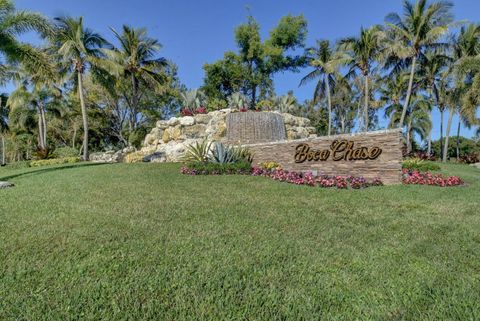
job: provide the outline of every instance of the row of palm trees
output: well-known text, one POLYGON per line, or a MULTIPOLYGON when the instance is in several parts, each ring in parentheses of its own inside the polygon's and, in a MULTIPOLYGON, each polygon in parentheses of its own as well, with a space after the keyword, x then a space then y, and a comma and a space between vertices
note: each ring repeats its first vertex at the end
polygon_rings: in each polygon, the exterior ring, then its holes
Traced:
MULTIPOLYGON (((47 148, 47 124, 45 113, 47 105, 52 106, 56 100, 63 98, 66 88, 76 91, 81 109, 83 128, 83 158, 88 160, 89 123, 86 100, 85 78, 88 74, 92 81, 103 86, 109 92, 123 93, 125 102, 128 106, 129 130, 134 131, 138 125, 140 108, 145 89, 161 92, 167 77, 165 70, 170 65, 166 59, 157 57, 161 46, 158 41, 148 36, 146 30, 124 26, 121 32, 111 29, 120 46, 115 47, 99 34, 84 26, 83 18, 59 17, 52 22, 39 14, 16 10, 11 0, 0 0, 0 54, 6 58, 8 64, 0 64, 0 79, 4 83, 8 80, 12 80, 17 84, 17 88, 10 96, 6 106, 11 110, 28 106, 37 111, 38 131, 38 145, 41 150, 47 148), (17 37, 28 31, 35 31, 46 41, 46 45, 39 48, 20 42, 17 37), (118 78, 128 84, 128 95, 118 87, 118 78)), ((1 122, 0 127, 2 134, 7 130, 8 124, 1 122)))
POLYGON ((326 103, 328 111, 328 136, 333 132, 332 124, 333 114, 332 101, 338 93, 350 92, 350 96, 360 104, 363 100, 363 108, 359 110, 359 128, 365 131, 370 128, 369 116, 373 110, 386 105, 385 114, 390 120, 389 126, 405 128, 407 143, 407 150, 411 151, 414 132, 427 139, 427 152, 431 153, 432 106, 436 106, 441 114, 441 142, 443 138, 443 114, 448 107, 450 113, 447 124, 445 147, 442 148, 444 161, 447 157, 448 141, 453 116, 456 112, 466 125, 478 124, 477 111, 478 97, 475 93, 474 79, 480 77, 478 70, 480 63, 480 26, 474 23, 454 22, 452 14, 452 3, 446 1, 428 2, 424 0, 414 2, 403 0, 403 14, 392 13, 386 16, 384 25, 361 29, 358 36, 341 39, 335 46, 327 40, 317 41, 316 46, 307 50, 308 63, 313 69, 301 80, 300 85, 319 79, 314 91, 314 100, 326 103), (461 26, 460 32, 452 33, 455 26, 461 26))
MULTIPOLYGON (((324 105, 327 117, 326 134, 345 133, 351 130, 357 118, 357 128, 366 131, 374 128, 377 110, 383 107, 390 126, 404 128, 408 151, 411 151, 415 134, 427 141, 427 152, 431 154, 432 110, 434 105, 441 113, 440 133, 442 145, 444 132, 444 112, 449 111, 446 132, 445 146, 441 147, 445 159, 454 114, 458 114, 461 121, 467 126, 479 124, 476 114, 480 98, 477 93, 480 88, 480 28, 478 24, 454 22, 451 11, 452 3, 444 1, 430 2, 425 0, 403 1, 403 15, 392 13, 386 16, 384 25, 360 29, 359 35, 340 39, 336 45, 327 40, 318 40, 315 47, 306 49, 306 61, 312 69, 301 81, 300 86, 317 79, 312 102, 305 103, 300 109, 293 95, 272 98, 261 102, 268 109, 280 109, 320 119, 323 114, 315 113, 315 105, 324 105), (457 33, 453 32, 457 26, 461 27, 457 33)), ((161 46, 158 41, 148 36, 146 29, 123 26, 121 31, 111 29, 118 46, 113 45, 99 34, 85 27, 82 18, 60 17, 50 21, 39 14, 16 10, 11 0, 0 0, 0 53, 8 63, 0 63, 0 86, 13 79, 18 88, 9 97, 0 99, 0 130, 3 135, 14 118, 17 124, 36 119, 39 149, 48 149, 49 119, 46 114, 60 114, 80 120, 83 131, 82 155, 88 160, 89 132, 89 94, 95 91, 112 103, 118 123, 118 138, 125 142, 122 132, 125 126, 129 133, 136 132, 142 121, 142 112, 148 98, 161 96, 170 89, 165 85, 171 78, 172 63, 158 56, 161 46), (38 48, 18 41, 21 34, 35 30, 45 41, 45 45, 38 48), (64 110, 65 100, 80 105, 79 115, 74 115, 64 110), (23 108, 31 113, 16 113, 23 108), (6 108, 11 112, 9 123, 6 108), (126 107, 122 110, 119 101, 126 107)), ((203 106, 208 98, 199 91, 190 91, 177 94, 184 102, 184 107, 197 109, 203 106)), ((247 99, 238 93, 230 98, 226 105, 245 105, 247 99)), ((74 121, 73 146, 79 125, 74 121)))

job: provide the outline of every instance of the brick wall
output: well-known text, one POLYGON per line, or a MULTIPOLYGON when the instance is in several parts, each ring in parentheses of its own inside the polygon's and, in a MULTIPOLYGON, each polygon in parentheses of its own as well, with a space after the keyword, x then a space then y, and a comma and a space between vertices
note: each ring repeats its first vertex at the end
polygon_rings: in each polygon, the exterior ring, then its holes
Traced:
POLYGON ((386 184, 401 184, 401 170, 403 138, 400 130, 395 129, 357 134, 339 135, 298 140, 245 145, 254 153, 254 164, 270 161, 277 161, 285 170, 304 171, 311 171, 331 175, 345 175, 362 176, 368 179, 379 177, 386 184))

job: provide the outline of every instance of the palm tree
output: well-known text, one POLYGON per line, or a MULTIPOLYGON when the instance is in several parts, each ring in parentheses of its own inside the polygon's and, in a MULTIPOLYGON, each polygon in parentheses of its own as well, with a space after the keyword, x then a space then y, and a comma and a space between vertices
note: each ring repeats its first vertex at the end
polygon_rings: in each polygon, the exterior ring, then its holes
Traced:
POLYGON ((161 85, 165 83, 166 77, 164 70, 169 64, 165 58, 155 58, 162 47, 158 40, 148 37, 146 28, 133 28, 127 25, 123 25, 122 33, 117 32, 114 28, 110 28, 120 44, 120 48, 106 49, 103 50, 107 59, 100 61, 100 65, 113 75, 123 77, 131 82, 131 97, 125 97, 127 102, 130 106, 129 125, 130 132, 134 131, 137 127, 137 116, 140 109, 140 104, 143 94, 139 87, 143 86, 160 92, 162 89, 161 85))
MULTIPOLYGON (((446 85, 445 79, 449 74, 448 68, 452 61, 451 58, 436 51, 428 51, 420 57, 419 62, 420 67, 418 71, 419 82, 427 91, 433 104, 436 105, 440 112, 440 139, 441 145, 443 140, 443 116, 445 109, 445 105, 440 103, 439 91, 443 90, 446 85)), ((431 131, 428 136, 427 147, 427 153, 431 155, 431 131)), ((430 120, 432 116, 430 112, 430 120)))
MULTIPOLYGON (((407 153, 411 152, 415 132, 423 140, 427 138, 432 125, 430 118, 430 112, 431 106, 429 100, 419 96, 414 99, 412 104, 410 105, 405 118, 407 126, 406 135, 407 149, 407 153)), ((385 108, 385 117, 390 118, 389 127, 393 127, 397 126, 401 119, 403 108, 401 104, 391 104, 385 108)))
POLYGON ((342 39, 339 43, 339 49, 344 51, 345 55, 345 61, 349 68, 348 77, 354 75, 356 71, 360 71, 364 79, 364 88, 363 127, 364 132, 368 130, 369 123, 368 108, 369 110, 370 89, 369 84, 373 69, 373 65, 380 51, 379 33, 382 29, 378 26, 367 29, 361 28, 359 36, 342 39))
MULTIPOLYGON (((18 36, 31 31, 39 32, 42 37, 47 37, 53 35, 53 30, 48 20, 39 14, 21 10, 16 10, 13 1, 9 0, 0 0, 0 54, 7 58, 8 61, 14 63, 22 62, 27 70, 34 72, 40 71, 46 74, 52 71, 48 69, 44 69, 44 66, 48 65, 49 57, 30 45, 21 42, 17 40, 18 36)), ((5 66, 0 63, 0 76, 5 74, 5 66)))
POLYGON ((83 160, 88 160, 88 119, 84 96, 83 76, 89 66, 94 67, 98 57, 102 56, 100 49, 107 44, 107 41, 97 33, 89 29, 84 27, 82 17, 76 19, 71 17, 60 17, 56 19, 56 34, 54 40, 54 44, 61 59, 66 68, 72 75, 77 88, 82 114, 84 136, 83 139, 83 160))
POLYGON ((1 140, 2 156, 2 160, 1 165, 4 166, 5 164, 5 135, 8 130, 8 116, 9 112, 8 111, 7 104, 8 96, 5 94, 0 94, 0 130, 1 140))
POLYGON ((307 55, 306 56, 308 64, 315 69, 301 79, 300 86, 304 85, 310 81, 320 78, 315 88, 313 99, 315 103, 320 99, 326 96, 327 100, 328 112, 329 116, 328 127, 328 137, 331 133, 332 121, 332 100, 331 96, 335 85, 335 76, 338 70, 338 68, 341 64, 346 62, 346 57, 338 52, 336 53, 330 44, 329 40, 317 40, 316 47, 308 48, 306 51, 307 55))
POLYGON ((429 3, 425 0, 418 0, 415 4, 407 0, 403 0, 403 17, 396 13, 390 13, 385 19, 388 29, 386 38, 388 39, 385 48, 384 56, 392 55, 399 59, 401 64, 405 66, 410 66, 410 74, 406 97, 404 101, 401 118, 398 126, 403 127, 406 114, 412 92, 413 82, 417 65, 417 61, 424 53, 424 49, 438 48, 443 46, 438 41, 441 37, 447 33, 453 19, 451 11, 453 4, 447 1, 440 1, 429 3))

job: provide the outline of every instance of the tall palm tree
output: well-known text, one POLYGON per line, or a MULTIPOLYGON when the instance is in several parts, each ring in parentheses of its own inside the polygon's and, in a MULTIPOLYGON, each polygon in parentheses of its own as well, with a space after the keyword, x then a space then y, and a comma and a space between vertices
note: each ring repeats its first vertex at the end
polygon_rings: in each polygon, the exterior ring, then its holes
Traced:
MULTIPOLYGON (((420 57, 419 62, 418 79, 422 86, 429 94, 432 105, 436 105, 440 112, 440 140, 442 145, 443 139, 443 116, 445 109, 445 104, 440 104, 439 91, 443 90, 446 85, 446 79, 449 74, 449 67, 453 60, 448 56, 436 51, 428 51, 420 57)), ((427 153, 431 155, 431 131, 428 136, 427 147, 427 153)), ((430 112, 430 120, 432 116, 430 112)))
MULTIPOLYGON (((417 95, 409 107, 405 118, 407 127, 406 130, 407 154, 411 152, 415 132, 424 141, 427 137, 432 125, 430 118, 430 112, 431 106, 429 100, 417 95)), ((385 108, 385 117, 389 117, 389 127, 397 126, 401 119, 403 108, 401 104, 391 104, 385 108)))
POLYGON ((346 64, 349 68, 348 77, 353 75, 358 71, 361 73, 364 79, 364 88, 363 127, 364 132, 368 130, 369 123, 368 108, 369 110, 370 88, 370 80, 373 71, 374 63, 380 51, 380 39, 379 34, 381 30, 380 26, 375 26, 368 29, 361 28, 359 37, 351 37, 340 40, 338 48, 346 53, 345 60, 346 64))
POLYGON ((83 77, 88 67, 94 67, 97 60, 101 55, 101 48, 109 44, 103 37, 89 29, 84 27, 82 17, 77 18, 67 17, 59 17, 55 18, 56 24, 56 34, 54 40, 55 47, 65 67, 74 78, 79 97, 82 114, 84 136, 83 139, 83 160, 88 160, 88 119, 84 96, 84 85, 83 77))
POLYGON ((331 46, 329 40, 316 40, 316 47, 308 48, 306 52, 307 61, 309 65, 315 69, 300 80, 300 87, 313 80, 319 78, 319 80, 314 91, 313 101, 316 102, 323 97, 327 97, 327 102, 329 118, 328 123, 328 134, 330 137, 332 124, 332 92, 334 89, 336 75, 341 64, 346 62, 346 57, 339 52, 336 52, 331 46))
MULTIPOLYGON (((48 65, 49 57, 30 45, 21 42, 16 38, 23 34, 32 31, 36 31, 43 37, 47 37, 53 35, 53 28, 46 18, 39 14, 21 10, 16 10, 13 1, 9 0, 0 0, 0 54, 7 58, 7 60, 13 63, 22 62, 27 70, 32 71, 41 71, 46 74, 52 71, 48 69, 44 69, 44 66, 48 65)), ((0 63, 0 76, 5 74, 5 66, 0 63)))
POLYGON ((130 81, 131 85, 131 96, 126 100, 130 106, 129 129, 133 132, 137 126, 136 118, 140 109, 140 104, 143 94, 139 87, 143 86, 160 92, 166 79, 165 69, 168 65, 168 61, 164 57, 157 58, 156 56, 162 47, 158 40, 148 37, 146 28, 133 28, 127 25, 123 25, 121 34, 111 27, 111 29, 120 44, 119 48, 107 49, 103 50, 107 59, 101 61, 100 65, 115 76, 121 76, 130 81))
POLYGON ((391 13, 385 17, 385 21, 388 28, 387 32, 390 43, 387 41, 385 55, 391 55, 397 57, 404 66, 410 66, 410 76, 405 100, 403 106, 401 117, 398 126, 403 127, 406 114, 412 92, 412 87, 418 60, 424 53, 424 49, 437 48, 443 46, 438 42, 441 37, 447 33, 453 19, 451 11, 453 4, 447 1, 440 1, 429 3, 425 0, 418 0, 414 3, 408 0, 403 0, 403 17, 396 13, 391 13))

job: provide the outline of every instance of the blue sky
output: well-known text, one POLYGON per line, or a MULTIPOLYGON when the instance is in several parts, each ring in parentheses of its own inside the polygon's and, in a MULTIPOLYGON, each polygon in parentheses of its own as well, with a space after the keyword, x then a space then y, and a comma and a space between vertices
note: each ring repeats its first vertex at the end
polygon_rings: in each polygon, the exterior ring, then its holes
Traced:
MULTIPOLYGON (((386 14, 393 11, 401 12, 402 6, 401 0, 259 0, 254 1, 236 0, 201 0, 193 1, 165 0, 161 1, 147 0, 59 0, 16 0, 16 7, 40 12, 51 17, 62 15, 83 16, 86 25, 111 40, 112 36, 109 27, 120 29, 123 23, 138 27, 147 27, 150 35, 158 39, 163 44, 162 55, 172 60, 178 65, 180 79, 190 88, 200 87, 204 74, 202 67, 205 63, 214 61, 221 58, 226 50, 234 50, 235 46, 233 34, 235 27, 246 20, 248 6, 251 12, 261 25, 263 35, 267 36, 269 30, 273 28, 281 17, 287 14, 303 14, 309 23, 307 45, 313 44, 315 39, 325 39, 336 40, 343 37, 357 34, 361 26, 367 27, 382 22, 386 14)), ((280 95, 292 90, 300 101, 311 98, 314 84, 298 88, 298 82, 307 69, 300 73, 286 73, 275 76, 276 93, 280 95)), ((480 0, 456 0, 454 10, 455 18, 459 20, 480 21, 480 0)), ((438 121, 439 115, 435 111, 433 135, 436 139, 439 135, 438 121)), ((471 136, 473 131, 462 129, 462 135, 471 136)), ((454 118, 454 129, 452 133, 456 132, 457 122, 454 118)), ((381 125, 386 125, 381 114, 381 125)))

